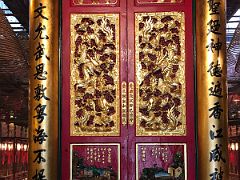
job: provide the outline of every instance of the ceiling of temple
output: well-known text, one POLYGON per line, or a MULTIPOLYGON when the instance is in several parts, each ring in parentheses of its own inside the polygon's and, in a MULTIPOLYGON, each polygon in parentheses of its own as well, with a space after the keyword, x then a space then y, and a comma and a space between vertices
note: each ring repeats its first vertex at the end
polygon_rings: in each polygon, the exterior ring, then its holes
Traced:
POLYGON ((28 30, 29 28, 29 15, 28 11, 29 7, 29 0, 3 0, 4 2, 13 13, 15 16, 19 21, 25 28, 26 29, 28 30))
MULTIPOLYGON (((5 22, 3 27, 3 21, 6 21, 3 16, 0 16, 0 40, 0 103, 0 113, 3 109, 8 111, 12 110, 16 110, 16 116, 21 117, 23 121, 27 119, 27 115, 28 87, 28 75, 27 73, 29 68, 28 61, 28 42, 26 38, 21 36, 21 33, 17 33, 16 36, 13 33, 10 26, 5 22), (7 35, 12 38, 5 39, 5 42, 3 37, 7 35)), ((28 32, 29 26, 29 15, 28 11, 29 7, 29 0, 1 0, 6 4, 13 14, 23 26, 26 32, 28 32)), ((231 18, 240 7, 240 0, 227 0, 227 21, 231 18)), ((239 79, 234 79, 234 77, 228 82, 231 84, 230 91, 239 89, 240 93, 240 88, 235 88, 236 86, 240 87, 239 79)))
MULTIPOLYGON (((19 31, 19 29, 15 29, 11 26, 12 24, 16 25, 16 22, 13 22, 10 26, 8 16, 10 16, 9 12, 6 8, 5 5, 2 11, 0 8, 0 72, 0 115, 10 119, 10 114, 13 121, 17 117, 19 124, 26 124, 28 109, 28 68, 29 70, 28 61, 28 35, 23 31, 19 31), (7 12, 7 16, 6 17, 5 12, 7 12)), ((20 1, 14 1, 8 0, 6 4, 13 8, 13 9, 9 8, 18 20, 20 24, 28 26, 28 23, 23 21, 28 21, 28 11, 23 9, 24 6, 20 6, 19 10, 16 8, 20 1), (16 10, 14 10, 14 6, 16 10)), ((28 7, 25 8, 28 9, 28 7)))
POLYGON ((240 1, 238 0, 227 0, 227 40, 230 36, 230 40, 227 47, 227 65, 228 89, 229 93, 238 94, 240 94, 240 15, 239 11, 240 5, 240 1))
POLYGON ((229 20, 240 7, 240 1, 238 0, 227 0, 227 20, 229 20))

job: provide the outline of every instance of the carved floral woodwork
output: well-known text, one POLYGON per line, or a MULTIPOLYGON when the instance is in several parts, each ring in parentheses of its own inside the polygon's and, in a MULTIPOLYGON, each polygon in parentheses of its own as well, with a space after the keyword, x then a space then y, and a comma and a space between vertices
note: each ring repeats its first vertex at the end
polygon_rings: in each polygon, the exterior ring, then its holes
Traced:
POLYGON ((90 136, 118 136, 120 131, 119 128, 119 89, 119 14, 72 14, 71 17, 71 75, 70 93, 71 97, 71 135, 90 136))
POLYGON ((137 136, 154 135, 185 135, 186 116, 185 93, 185 47, 184 43, 185 35, 184 13, 180 12, 160 12, 158 13, 136 13, 135 18, 135 31, 136 35, 135 39, 136 57, 136 90, 137 94, 136 111, 136 128, 137 136))

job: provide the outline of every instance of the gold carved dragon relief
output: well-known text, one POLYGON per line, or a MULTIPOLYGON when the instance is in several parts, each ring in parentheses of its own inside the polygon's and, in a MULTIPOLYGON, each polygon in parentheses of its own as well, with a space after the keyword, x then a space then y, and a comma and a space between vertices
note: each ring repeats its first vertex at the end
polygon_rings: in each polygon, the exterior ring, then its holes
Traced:
POLYGON ((136 1, 140 4, 155 4, 170 3, 180 3, 183 1, 181 0, 138 0, 136 1))
POLYGON ((137 82, 136 89, 136 130, 137 136, 186 135, 186 121, 185 68, 185 47, 184 43, 185 35, 185 29, 184 12, 160 12, 158 13, 135 13, 135 28, 136 38, 135 42, 136 54, 136 78, 137 82))
POLYGON ((70 64, 71 72, 70 82, 71 130, 71 135, 76 136, 118 136, 120 132, 119 118, 120 114, 119 105, 119 14, 71 14, 71 60, 70 64))

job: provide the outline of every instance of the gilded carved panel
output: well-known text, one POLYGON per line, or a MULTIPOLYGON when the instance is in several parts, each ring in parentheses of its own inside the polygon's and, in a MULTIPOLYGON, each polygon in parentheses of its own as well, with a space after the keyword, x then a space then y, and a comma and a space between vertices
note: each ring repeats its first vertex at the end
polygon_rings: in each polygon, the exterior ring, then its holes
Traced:
POLYGON ((186 131, 186 126, 185 81, 185 47, 184 42, 185 34, 184 13, 180 12, 161 12, 157 13, 135 13, 135 29, 136 39, 135 43, 136 53, 136 101, 136 128, 137 136, 181 135, 185 135, 186 131))
POLYGON ((82 136, 118 136, 120 131, 119 122, 119 52, 119 14, 71 14, 71 60, 70 64, 71 74, 70 80, 71 126, 71 135, 82 136))

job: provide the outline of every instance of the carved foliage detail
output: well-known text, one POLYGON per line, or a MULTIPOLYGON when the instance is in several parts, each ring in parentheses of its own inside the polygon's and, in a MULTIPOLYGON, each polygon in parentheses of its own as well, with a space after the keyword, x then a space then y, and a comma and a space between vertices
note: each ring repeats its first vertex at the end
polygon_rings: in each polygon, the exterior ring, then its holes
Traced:
POLYGON ((184 13, 164 12, 166 13, 140 13, 136 15, 136 41, 137 79, 138 88, 137 86, 137 114, 137 135, 147 135, 151 134, 156 135, 168 135, 173 134, 177 135, 185 133, 184 126, 185 128, 185 65, 184 58, 185 60, 184 47, 184 13))
POLYGON ((118 54, 119 49, 118 42, 118 24, 119 19, 118 14, 94 14, 76 15, 76 14, 71 17, 72 21, 71 26, 71 40, 72 38, 71 47, 71 101, 71 113, 73 130, 73 134, 78 135, 118 135, 119 131, 118 114, 119 105, 117 100, 118 94, 118 88, 119 78, 118 69, 119 69, 118 54))

